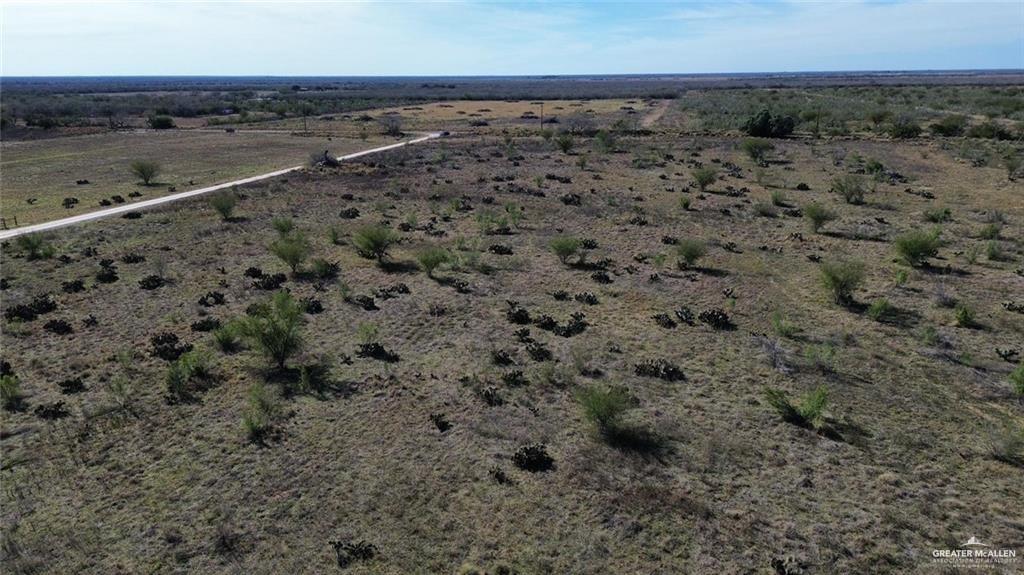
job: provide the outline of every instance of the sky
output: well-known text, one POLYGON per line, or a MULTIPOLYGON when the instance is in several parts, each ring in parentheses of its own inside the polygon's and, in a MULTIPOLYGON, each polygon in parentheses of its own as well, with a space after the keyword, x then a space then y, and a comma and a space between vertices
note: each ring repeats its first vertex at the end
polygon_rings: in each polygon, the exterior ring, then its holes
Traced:
POLYGON ((989 2, 859 1, 569 2, 120 2, 116 1, 62 2, 0 0, 0 76, 106 75, 365 75, 505 75, 768 72, 881 70, 1024 69, 1024 0, 989 2))

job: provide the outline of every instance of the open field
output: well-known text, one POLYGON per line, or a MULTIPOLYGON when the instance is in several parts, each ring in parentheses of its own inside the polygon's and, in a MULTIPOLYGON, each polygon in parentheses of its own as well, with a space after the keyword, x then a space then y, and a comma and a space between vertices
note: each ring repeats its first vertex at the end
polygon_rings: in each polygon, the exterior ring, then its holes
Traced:
POLYGON ((383 137, 373 133, 367 140, 301 136, 288 133, 237 133, 174 130, 170 131, 122 131, 80 136, 2 143, 0 213, 10 223, 16 217, 19 225, 31 224, 94 210, 117 195, 126 202, 167 194, 172 185, 180 192, 305 163, 311 154, 327 150, 337 155, 386 143, 383 137), (152 160, 161 164, 162 172, 150 186, 143 186, 131 171, 131 163, 137 160, 152 160), (65 198, 76 198, 79 202, 69 209, 63 206, 65 198), (88 184, 76 185, 77 180, 88 180, 88 184))
MULTIPOLYGON (((604 100, 592 128, 567 139, 513 122, 521 108, 474 102, 401 111, 414 126, 458 121, 485 106, 509 122, 508 132, 467 131, 423 146, 242 188, 232 217, 223 221, 204 199, 48 235, 50 258, 28 259, 30 244, 3 246, 3 358, 21 386, 0 427, 4 566, 11 572, 122 572, 327 573, 445 573, 662 573, 935 573, 930 550, 958 545, 972 536, 1010 548, 1024 547, 1024 402, 1010 382, 1024 348, 1024 187, 1002 163, 1017 144, 976 138, 891 139, 873 134, 775 139, 760 161, 744 153, 744 139, 727 133, 699 136, 679 130, 701 112, 677 102, 636 105, 647 131, 611 128, 622 110, 604 100), (277 369, 250 337, 227 351, 210 330, 260 315, 277 282, 303 305, 302 346, 277 369), (840 305, 822 283, 823 266, 839 261, 863 263, 863 278, 840 305), (820 416, 803 421, 768 400, 773 389, 796 401, 824 385, 828 399, 820 416), (940 229, 941 246, 912 267, 895 248, 909 231, 940 229), (399 238, 380 263, 354 249, 367 225, 391 228, 399 238), (267 248, 304 239, 312 251, 295 273, 267 248), (429 277, 418 263, 432 246, 447 258, 429 277), (807 225, 812 203, 833 214, 816 233, 807 225), (594 391, 621 409, 605 419, 595 416, 594 391), (864 201, 848 203, 833 189, 857 185, 864 201), (539 443, 553 461, 525 457, 539 443), (714 168, 703 191, 696 181, 703 168, 714 168), (576 248, 557 257, 551 243, 576 248)), ((182 154, 203 163, 207 153, 182 154)))

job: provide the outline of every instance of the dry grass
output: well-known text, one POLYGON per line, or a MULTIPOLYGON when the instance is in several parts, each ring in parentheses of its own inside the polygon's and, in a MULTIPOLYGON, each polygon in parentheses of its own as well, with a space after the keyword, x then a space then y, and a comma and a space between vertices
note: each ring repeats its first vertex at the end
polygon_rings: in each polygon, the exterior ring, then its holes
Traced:
POLYGON ((75 215, 100 208, 99 201, 117 195, 132 202, 131 192, 142 193, 141 199, 167 194, 170 185, 184 191, 305 163, 310 155, 328 149, 336 155, 371 147, 383 139, 375 137, 368 140, 297 136, 286 133, 226 133, 222 131, 173 130, 169 131, 111 132, 90 135, 4 143, 2 149, 2 193, 0 197, 0 215, 9 220, 16 217, 20 226, 75 215), (130 170, 131 161, 140 159, 157 161, 162 167, 162 172, 152 186, 141 186, 130 170), (80 200, 74 208, 65 209, 61 203, 70 196, 80 200), (77 180, 89 180, 88 185, 76 185, 77 180))
POLYGON ((351 564, 352 573, 452 573, 462 564, 510 564, 520 572, 761 572, 786 557, 809 572, 927 572, 931 549, 970 537, 1012 546, 1023 519, 1010 503, 1024 498, 1019 468, 990 458, 986 441, 994 424, 1024 419, 1004 380, 1012 367, 993 353, 1022 341, 1024 317, 999 305, 1020 296, 1022 190, 996 167, 972 168, 936 146, 874 141, 780 141, 771 170, 793 204, 820 201, 840 216, 813 237, 800 217, 756 218, 752 205, 770 198, 731 138, 626 138, 627 154, 599 155, 587 139, 577 145, 592 158, 586 170, 538 138, 517 139, 518 165, 507 159, 503 139, 472 136, 276 182, 245 188, 233 222, 224 223, 204 201, 175 205, 133 221, 110 219, 63 232, 51 241, 73 261, 32 261, 5 253, 5 307, 44 292, 56 292, 59 310, 26 325, 6 322, 2 352, 22 380, 29 411, 3 414, 4 529, 10 543, 7 564, 58 572, 329 572, 337 567, 330 541, 365 541, 377 547, 376 558, 351 564), (284 415, 264 447, 249 442, 240 424, 251 384, 262 381, 286 392, 289 383, 253 351, 215 355, 213 379, 193 403, 168 405, 162 397, 166 362, 145 355, 151 334, 169 330, 197 346, 212 346, 211 337, 188 329, 203 312, 226 321, 267 296, 242 275, 252 265, 272 274, 288 270, 266 250, 276 217, 289 215, 313 242, 314 256, 340 262, 341 278, 323 286, 302 278, 285 283, 295 296, 320 299, 325 311, 306 317, 307 350, 292 365, 327 362, 330 381, 322 394, 283 395, 284 415), (857 303, 886 297, 901 320, 878 323, 857 309, 836 307, 818 283, 818 266, 809 256, 851 256, 870 263, 857 303), (934 269, 913 270, 902 287, 895 287, 895 253, 887 240, 920 224, 920 212, 939 203, 954 212, 934 269), (624 445, 597 439, 574 397, 577 386, 624 385, 638 402, 627 421, 640 440, 624 445), (852 166, 833 162, 839 149, 879 158, 911 179, 910 184, 880 185, 863 206, 849 206, 827 190, 832 179, 852 166), (566 338, 530 325, 531 336, 551 349, 558 374, 531 359, 506 318, 507 299, 565 325, 573 311, 586 313, 587 328, 566 338), (786 424, 763 399, 766 384, 797 397, 824 384, 829 388, 828 434, 786 424), (354 230, 383 221, 396 228, 412 213, 419 229, 403 233, 386 267, 360 257, 345 242, 354 230), (966 263, 955 254, 971 249, 986 210, 1005 213, 1004 242, 1014 261, 966 263), (610 285, 591 280, 592 271, 561 264, 547 247, 560 234, 597 240, 586 261, 611 258, 610 285), (135 416, 107 412, 113 397, 103 389, 124 370, 111 357, 128 347, 141 353, 131 372, 135 416), (662 329, 650 317, 683 307, 724 309, 738 329, 717 331, 699 322, 662 329), (789 374, 765 361, 763 344, 749 333, 772 333, 771 313, 779 309, 801 331, 781 344, 789 374), (709 248, 698 269, 679 271, 651 256, 676 250, 662 236, 704 239, 709 248), (508 203, 525 207, 526 218, 508 234, 481 237, 477 215, 508 203), (693 161, 739 164, 743 178, 724 176, 702 198, 688 188, 693 161), (952 310, 934 306, 931 294, 938 280, 977 311, 983 329, 956 328, 952 310), (415 268, 415 254, 438 243, 462 255, 457 271, 443 265, 431 279, 415 268), (510 459, 519 446, 545 442, 556 467, 540 474, 520 471, 510 459), (356 357, 359 325, 376 325, 380 343, 402 358, 397 364, 356 357), (380 310, 366 311, 342 300, 341 281, 358 295, 403 282, 411 293, 377 301, 380 310), (687 380, 673 383, 635 375, 636 362, 661 358, 681 367, 687 380), (99 259, 144 254, 146 263, 118 265, 121 281, 93 286, 99 259), (156 259, 164 260, 172 284, 151 292, 138 289, 156 259), (72 415, 56 422, 41 421, 31 409, 63 399, 72 415), (806 350, 835 348, 832 372, 804 364, 806 350), (919 332, 929 326, 954 343, 947 350, 921 343, 919 332), (60 337, 41 328, 53 316, 73 322, 76 333, 60 337), (88 390, 65 397, 56 383, 80 374, 88 390), (201 309, 196 300, 213 289, 226 294, 226 306, 201 309), (597 306, 551 297, 558 291, 595 293, 597 306), (60 294, 60 282, 83 277, 89 290, 60 294), (535 192, 539 175, 544 197, 511 191, 498 175, 535 192), (494 366, 494 350, 509 350, 516 366, 494 366), (522 369, 526 383, 508 384, 503 374, 522 369), (499 406, 484 402, 489 385, 503 398, 499 406), (485 252, 498 243, 513 248, 513 256, 485 252), (633 168, 633 159, 655 157, 654 167, 633 168), (580 207, 559 201, 568 192, 581 196, 580 207), (439 432, 433 414, 442 414, 452 428, 439 432), (361 211, 356 220, 337 217, 350 206, 361 211), (935 201, 903 191, 932 189, 935 201), (683 193, 693 198, 690 211, 677 207, 683 193), (451 280, 465 280, 471 293, 457 292, 451 280), (343 246, 328 241, 329 229, 338 229, 343 246), (485 251, 474 256, 459 248, 475 244, 485 251), (548 174, 571 177, 571 184, 543 178, 548 174), (448 207, 465 199, 469 212, 448 207), (99 325, 81 325, 89 313, 99 325))

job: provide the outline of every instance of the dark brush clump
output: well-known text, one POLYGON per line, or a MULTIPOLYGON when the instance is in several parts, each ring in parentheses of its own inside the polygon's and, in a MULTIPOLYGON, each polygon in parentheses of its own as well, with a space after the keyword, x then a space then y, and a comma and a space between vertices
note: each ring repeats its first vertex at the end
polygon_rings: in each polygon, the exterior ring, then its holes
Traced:
POLYGON ((261 290, 270 291, 274 291, 279 289, 286 282, 287 278, 283 272, 271 275, 265 275, 253 281, 253 287, 261 290))
POLYGON ((400 356, 385 349, 379 342, 368 343, 360 344, 356 354, 358 357, 375 359, 390 363, 394 363, 400 361, 400 356))
POLYGON ((311 297, 301 298, 300 302, 299 302, 306 314, 315 315, 323 312, 324 308, 320 300, 311 297))
POLYGON ((376 297, 385 300, 395 298, 403 294, 409 294, 410 291, 407 285, 403 283, 399 283, 394 285, 382 287, 376 290, 376 297))
POLYGON ((40 315, 49 313, 57 309, 57 304, 48 293, 34 297, 28 304, 20 304, 9 307, 5 310, 5 319, 9 320, 33 321, 40 315))
POLYGON ((82 377, 76 377, 63 380, 57 383, 61 393, 67 395, 79 393, 85 390, 85 386, 82 377))
POLYGON ((439 432, 444 433, 452 428, 452 424, 448 420, 444 414, 439 413, 435 413, 430 415, 430 420, 435 426, 439 432))
POLYGON ((162 277, 156 274, 152 274, 145 277, 138 282, 141 289, 148 290, 154 290, 166 285, 166 280, 162 277))
POLYGON ((671 329, 676 328, 677 324, 668 314, 664 313, 655 314, 652 318, 659 326, 667 329, 671 329))
POLYGON ((692 311, 686 306, 682 306, 674 312, 679 321, 688 325, 694 325, 694 315, 692 311))
POLYGON ((526 344, 526 350, 528 354, 534 361, 541 362, 551 360, 553 356, 551 351, 542 342, 532 341, 526 344))
POLYGON ((191 324, 191 330, 197 332, 209 332, 219 328, 222 324, 218 319, 210 317, 205 317, 191 324))
POLYGON ((717 308, 701 311, 697 318, 702 322, 709 325, 715 329, 723 330, 727 329, 731 329, 733 325, 729 317, 725 311, 717 308))
POLYGON ((34 414, 41 419, 48 420, 55 420, 64 418, 69 416, 71 414, 66 407, 64 401, 58 401, 40 405, 35 408, 34 414))
POLYGON ((580 292, 573 297, 578 302, 583 303, 587 305, 597 305, 599 301, 596 295, 590 292, 580 292))
POLYGON ((511 355, 508 351, 502 350, 493 350, 491 356, 492 354, 492 361, 495 365, 504 366, 513 365, 514 361, 511 355))
POLYGON ((637 375, 656 378, 671 382, 680 381, 685 379, 685 375, 679 367, 663 359, 658 359, 654 360, 647 360, 635 365, 635 372, 637 375))
POLYGON ((548 453, 544 444, 537 443, 520 447, 514 454, 512 458, 514 464, 521 469, 533 473, 551 470, 554 466, 554 460, 548 453))
POLYGON ((339 568, 344 569, 358 561, 367 561, 373 559, 378 553, 378 549, 372 544, 361 540, 356 542, 342 541, 330 541, 329 543, 336 554, 336 561, 339 568))
POLYGON ((210 307, 222 305, 226 303, 225 295, 223 293, 216 291, 210 291, 198 300, 198 304, 204 307, 210 307))
POLYGON ((51 320, 44 324, 43 329, 58 335, 67 335, 73 333, 73 328, 70 323, 64 320, 54 319, 56 320, 51 320))
POLYGON ((151 345, 151 355, 167 361, 175 361, 182 355, 192 350, 192 345, 179 343, 179 339, 177 335, 169 332, 165 332, 153 336, 150 341, 151 345))
POLYGON ((507 302, 509 308, 506 312, 506 316, 509 322, 514 324, 525 325, 531 323, 530 313, 524 308, 520 306, 518 302, 509 299, 507 302))
POLYGON ((77 293, 85 290, 84 280, 77 279, 73 280, 62 282, 61 286, 64 293, 77 293))

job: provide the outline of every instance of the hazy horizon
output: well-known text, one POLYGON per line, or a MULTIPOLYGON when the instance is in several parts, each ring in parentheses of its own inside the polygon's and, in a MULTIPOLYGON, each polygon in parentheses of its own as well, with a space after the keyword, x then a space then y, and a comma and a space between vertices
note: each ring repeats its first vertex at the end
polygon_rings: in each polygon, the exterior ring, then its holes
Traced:
POLYGON ((812 3, 788 1, 755 2, 547 3, 506 2, 382 3, 303 2, 299 3, 248 3, 244 2, 92 3, 4 2, 0 8, 3 46, 0 73, 5 77, 189 76, 328 77, 466 77, 731 74, 1005 70, 1024 69, 1024 2, 928 2, 912 1, 812 3))

